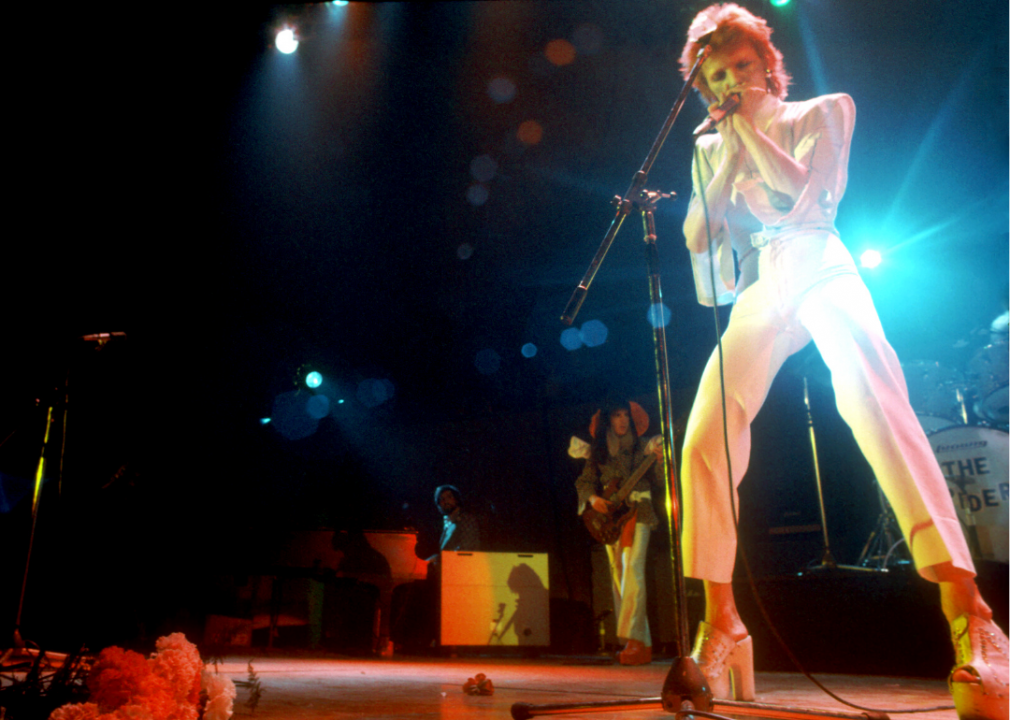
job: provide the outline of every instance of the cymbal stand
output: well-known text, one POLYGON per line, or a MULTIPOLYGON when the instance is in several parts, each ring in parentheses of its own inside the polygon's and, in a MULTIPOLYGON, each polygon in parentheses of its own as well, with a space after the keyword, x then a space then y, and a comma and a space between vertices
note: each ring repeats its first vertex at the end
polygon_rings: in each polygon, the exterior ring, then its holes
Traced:
POLYGON ((891 564, 906 564, 910 561, 906 558, 900 560, 895 557, 895 553, 904 543, 904 539, 893 517, 886 499, 878 485, 877 491, 881 509, 878 519, 865 544, 857 561, 857 565, 867 567, 874 562, 878 563, 874 569, 885 572, 891 564))
POLYGON ((804 402, 807 418, 808 429, 813 459, 815 481, 818 493, 819 509, 824 546, 822 556, 819 564, 807 567, 801 574, 818 571, 831 570, 844 570, 866 572, 886 571, 886 569, 861 566, 839 565, 835 560, 831 551, 823 488, 819 464, 815 428, 810 402, 808 380, 805 374, 803 378, 804 392, 804 402))

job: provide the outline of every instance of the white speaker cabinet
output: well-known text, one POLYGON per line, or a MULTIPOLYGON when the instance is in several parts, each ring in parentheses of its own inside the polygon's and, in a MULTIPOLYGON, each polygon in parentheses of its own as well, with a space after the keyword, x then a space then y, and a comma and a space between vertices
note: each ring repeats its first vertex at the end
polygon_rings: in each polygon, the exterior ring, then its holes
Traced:
POLYGON ((545 646, 550 645, 548 553, 469 552, 443 552, 441 558, 441 628, 440 641, 442 645, 483 646, 545 646))

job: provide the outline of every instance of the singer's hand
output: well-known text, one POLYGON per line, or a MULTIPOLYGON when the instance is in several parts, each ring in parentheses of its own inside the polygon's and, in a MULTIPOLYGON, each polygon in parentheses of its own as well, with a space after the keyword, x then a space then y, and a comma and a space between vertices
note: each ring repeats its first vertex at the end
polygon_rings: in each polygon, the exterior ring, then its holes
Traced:
POLYGON ((740 100, 740 104, 734 114, 735 117, 743 119, 752 124, 757 110, 764 102, 769 93, 764 88, 756 87, 747 87, 741 89, 736 93, 740 100))
MULTIPOLYGON (((739 155, 742 149, 742 143, 733 124, 733 114, 727 116, 715 126, 722 138, 729 157, 734 158, 739 155)), ((710 115, 714 114, 719 108, 722 102, 718 101, 708 106, 708 111, 710 115)))

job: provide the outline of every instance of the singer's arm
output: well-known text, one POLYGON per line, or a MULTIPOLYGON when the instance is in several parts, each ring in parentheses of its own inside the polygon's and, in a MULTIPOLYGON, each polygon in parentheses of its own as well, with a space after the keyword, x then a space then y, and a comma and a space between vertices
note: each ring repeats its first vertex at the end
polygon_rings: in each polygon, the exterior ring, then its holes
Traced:
MULTIPOLYGON (((719 235, 723 227, 731 198, 733 180, 739 171, 740 163, 740 152, 726 152, 711 178, 706 182, 706 174, 698 164, 699 160, 698 153, 692 166, 692 184, 694 189, 684 225, 684 232, 688 249, 696 254, 706 252, 708 245, 708 234, 705 227, 705 207, 699 197, 703 184, 707 206, 710 232, 713 240, 719 235)), ((702 157, 701 164, 706 161, 702 157)))
POLYGON ((727 118, 725 122, 731 125, 730 132, 735 132, 749 157, 760 174, 763 181, 771 190, 787 195, 795 202, 803 191, 809 176, 808 168, 796 160, 792 156, 777 145, 754 125, 752 111, 760 102, 765 93, 758 89, 752 88, 745 91, 743 100, 737 113, 727 118))

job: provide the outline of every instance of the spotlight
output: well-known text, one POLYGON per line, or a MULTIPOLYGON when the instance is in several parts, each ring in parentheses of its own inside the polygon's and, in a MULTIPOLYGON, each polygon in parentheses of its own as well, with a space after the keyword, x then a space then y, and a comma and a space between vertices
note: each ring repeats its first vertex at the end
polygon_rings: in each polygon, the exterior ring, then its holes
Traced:
POLYGON ((271 422, 271 418, 269 417, 265 417, 260 419, 260 423, 263 425, 269 424, 271 422))
POLYGON ((789 4, 790 0, 770 0, 770 4, 774 7, 783 7, 789 4))
POLYGON ((289 28, 284 28, 278 32, 275 38, 275 45, 278 51, 284 54, 290 54, 296 51, 299 42, 293 30, 289 28))
POLYGON ((877 267, 882 262, 882 256, 878 251, 870 249, 872 250, 866 250, 860 257, 860 262, 863 267, 869 269, 877 267))
POLYGON ((305 382, 308 387, 314 389, 319 387, 322 383, 323 379, 321 374, 316 371, 311 371, 306 377, 305 382))

